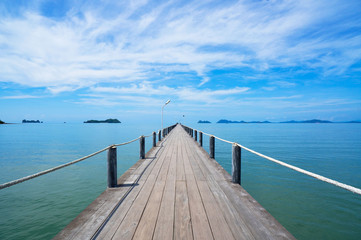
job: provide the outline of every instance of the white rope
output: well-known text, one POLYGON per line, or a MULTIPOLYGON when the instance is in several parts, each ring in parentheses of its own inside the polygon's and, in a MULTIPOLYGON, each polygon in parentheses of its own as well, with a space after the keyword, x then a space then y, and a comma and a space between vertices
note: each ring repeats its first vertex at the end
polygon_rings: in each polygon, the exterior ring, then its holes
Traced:
POLYGON ((227 143, 234 144, 235 144, 244 149, 248 151, 261 157, 291 169, 304 174, 312 177, 325 182, 329 183, 347 190, 357 194, 361 195, 361 189, 342 183, 331 179, 308 171, 300 168, 275 159, 271 157, 269 157, 265 155, 248 148, 241 145, 237 143, 225 140, 210 134, 204 133, 203 131, 203 134, 217 138, 217 139, 227 143))
POLYGON ((78 159, 62 165, 60 165, 56 167, 31 175, 15 180, 5 183, 0 185, 0 190, 32 179, 46 174, 60 169, 66 167, 84 160, 96 155, 107 150, 112 147, 121 146, 134 142, 141 138, 142 137, 138 137, 138 138, 132 140, 124 143, 119 144, 115 144, 107 147, 103 149, 91 154, 78 159))
POLYGON ((233 142, 219 138, 219 137, 206 133, 202 132, 204 134, 211 137, 211 136, 221 141, 232 144, 235 142, 233 142))
POLYGON ((141 136, 137 138, 127 142, 119 144, 115 144, 111 146, 117 147, 115 146, 121 146, 129 144, 138 140, 142 137, 141 136))
POLYGON ((3 189, 20 183, 40 176, 46 174, 60 169, 76 163, 84 160, 100 153, 110 148, 112 146, 110 146, 91 154, 76 160, 70 162, 44 171, 31 175, 15 180, 5 183, 0 185, 0 189, 3 189))
POLYGON ((300 168, 283 162, 267 156, 257 152, 253 150, 243 146, 237 143, 238 146, 248 151, 266 159, 286 167, 296 171, 307 175, 313 177, 317 179, 334 185, 345 189, 350 191, 361 195, 361 189, 342 183, 325 177, 311 172, 305 170, 300 168))

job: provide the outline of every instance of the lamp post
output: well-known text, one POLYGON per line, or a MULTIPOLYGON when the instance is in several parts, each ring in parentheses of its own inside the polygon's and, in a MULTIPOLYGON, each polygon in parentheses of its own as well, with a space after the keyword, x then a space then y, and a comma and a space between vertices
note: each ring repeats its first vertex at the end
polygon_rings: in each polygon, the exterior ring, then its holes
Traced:
POLYGON ((162 118, 161 129, 163 132, 163 110, 166 105, 171 101, 169 100, 165 101, 167 102, 162 106, 162 118))

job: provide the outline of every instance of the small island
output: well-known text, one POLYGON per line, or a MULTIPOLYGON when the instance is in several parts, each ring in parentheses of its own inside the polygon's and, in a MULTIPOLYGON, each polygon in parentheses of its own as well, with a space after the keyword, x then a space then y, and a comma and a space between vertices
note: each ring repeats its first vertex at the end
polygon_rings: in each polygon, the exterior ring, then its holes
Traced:
POLYGON ((22 119, 22 123, 44 123, 42 121, 36 120, 28 120, 24 119, 23 121, 22 119))
POLYGON ((271 123, 268 121, 252 121, 248 122, 244 121, 234 121, 223 119, 220 120, 216 123, 227 123, 225 124, 232 123, 271 123))
POLYGON ((313 120, 298 121, 293 120, 289 121, 281 122, 279 123, 332 123, 331 121, 323 120, 315 119, 311 119, 313 120))
POLYGON ((122 123, 117 119, 109 119, 105 120, 89 120, 83 122, 85 123, 122 123))
POLYGON ((199 120, 198 123, 203 123, 201 124, 206 123, 212 123, 210 121, 206 120, 199 120))
POLYGON ((5 124, 5 122, 4 122, 1 120, 0 119, 0 124, 5 124))

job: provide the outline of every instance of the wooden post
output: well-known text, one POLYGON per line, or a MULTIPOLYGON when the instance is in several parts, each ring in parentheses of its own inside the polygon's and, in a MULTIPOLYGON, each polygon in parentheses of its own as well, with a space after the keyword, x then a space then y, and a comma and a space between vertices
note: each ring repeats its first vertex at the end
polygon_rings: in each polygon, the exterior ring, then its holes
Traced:
POLYGON ((161 141, 161 130, 159 130, 158 135, 158 141, 161 141))
POLYGON ((195 131, 195 141, 197 142, 198 135, 198 131, 196 129, 195 131))
POLYGON ((209 145, 210 149, 210 158, 213 158, 214 160, 215 156, 215 140, 214 136, 210 136, 210 141, 209 145))
POLYGON ((194 133, 193 129, 191 129, 191 136, 193 139, 193 133, 194 133))
POLYGON ((199 132, 199 142, 201 147, 203 147, 203 133, 201 132, 199 132))
POLYGON ((109 188, 113 188, 117 186, 117 156, 116 147, 113 146, 109 148, 108 153, 107 159, 108 177, 108 186, 109 188))
POLYGON ((153 147, 156 147, 156 132, 153 132, 153 147))
POLYGON ((232 147, 232 182, 235 183, 241 184, 241 149, 235 142, 232 147))
POLYGON ((140 141, 140 158, 143 159, 145 158, 145 140, 144 136, 141 136, 140 141))

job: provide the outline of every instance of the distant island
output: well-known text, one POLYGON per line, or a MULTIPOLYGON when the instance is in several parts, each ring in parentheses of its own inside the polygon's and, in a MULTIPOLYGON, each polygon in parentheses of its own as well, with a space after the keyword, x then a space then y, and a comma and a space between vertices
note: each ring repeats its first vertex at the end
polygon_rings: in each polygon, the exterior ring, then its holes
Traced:
POLYGON ((227 123, 225 124, 232 123, 271 123, 268 121, 252 121, 248 122, 244 121, 234 121, 223 119, 220 120, 216 123, 227 123))
POLYGON ((117 119, 109 119, 105 120, 92 120, 84 121, 84 123, 122 123, 117 119))
POLYGON ((22 123, 44 123, 42 121, 36 120, 28 120, 24 119, 23 121, 22 119, 22 123))
POLYGON ((1 120, 0 119, 0 124, 5 124, 5 122, 4 122, 1 120))
MULTIPOLYGON (((308 120, 298 121, 294 120, 279 122, 274 122, 275 123, 361 123, 361 121, 359 120, 350 121, 338 122, 334 122, 326 120, 312 119, 313 120, 308 120)), ((272 122, 266 121, 235 121, 223 119, 222 119, 217 122, 218 123, 228 124, 231 123, 272 123, 272 122)))
POLYGON ((212 123, 210 121, 206 120, 199 120, 198 123, 212 123))
POLYGON ((281 122, 279 123, 333 123, 333 122, 325 120, 313 119, 312 120, 298 121, 293 120, 289 121, 281 122))

